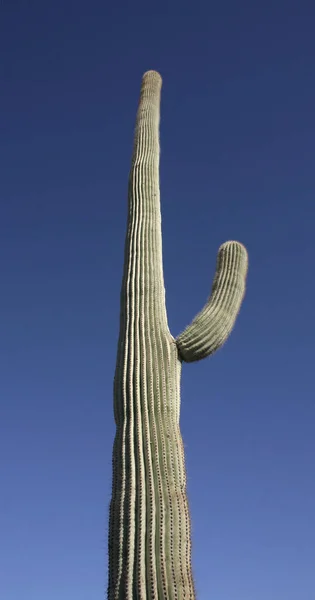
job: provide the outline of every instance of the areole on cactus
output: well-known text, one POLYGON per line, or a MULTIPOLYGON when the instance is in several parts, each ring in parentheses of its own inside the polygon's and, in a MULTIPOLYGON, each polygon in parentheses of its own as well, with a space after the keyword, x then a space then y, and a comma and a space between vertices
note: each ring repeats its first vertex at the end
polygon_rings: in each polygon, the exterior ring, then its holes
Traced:
POLYGON ((188 327, 175 339, 171 336, 167 320, 162 260, 162 243, 159 180, 159 135, 161 76, 156 71, 147 71, 143 77, 137 116, 128 197, 128 219, 121 298, 120 329, 114 385, 114 413, 116 429, 113 451, 113 477, 109 524, 109 557, 108 600, 196 600, 191 561, 191 529, 186 487, 185 459, 179 424, 180 408, 180 378, 182 362, 197 361, 213 353, 225 342, 233 327, 244 296, 248 262, 246 248, 236 241, 224 243, 218 251, 217 267, 211 294, 205 306, 188 327))

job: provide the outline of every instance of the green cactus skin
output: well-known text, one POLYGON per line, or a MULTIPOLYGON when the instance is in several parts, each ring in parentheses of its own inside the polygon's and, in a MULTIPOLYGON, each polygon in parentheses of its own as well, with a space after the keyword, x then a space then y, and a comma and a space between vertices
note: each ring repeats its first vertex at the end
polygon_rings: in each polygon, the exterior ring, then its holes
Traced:
POLYGON ((159 181, 159 134, 161 78, 156 71, 148 71, 143 77, 136 122, 134 146, 129 182, 128 222, 125 246, 124 272, 121 293, 120 330, 114 385, 114 411, 116 430, 113 451, 113 477, 109 524, 109 557, 108 600, 196 600, 191 561, 191 525, 186 490, 186 475, 183 445, 179 426, 180 406, 180 377, 182 361, 189 362, 200 360, 216 351, 226 340, 234 324, 244 295, 247 270, 247 252, 239 242, 227 242, 219 249, 216 273, 210 298, 203 309, 176 340, 170 333, 167 320, 162 260, 162 244, 159 181))

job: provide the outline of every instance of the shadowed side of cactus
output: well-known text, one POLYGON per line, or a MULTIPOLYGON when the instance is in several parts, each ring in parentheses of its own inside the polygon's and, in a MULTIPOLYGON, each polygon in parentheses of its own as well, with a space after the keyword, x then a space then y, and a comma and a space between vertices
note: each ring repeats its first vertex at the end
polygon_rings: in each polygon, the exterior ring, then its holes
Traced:
POLYGON ((162 261, 162 244, 159 181, 159 133, 161 78, 156 71, 148 71, 143 77, 137 116, 131 169, 129 178, 128 215, 123 278, 121 294, 120 329, 114 385, 114 411, 116 430, 113 451, 113 477, 109 524, 109 563, 108 600, 192 600, 196 598, 192 573, 190 520, 186 489, 186 476, 183 446, 179 425, 180 405, 180 377, 182 361, 190 362, 199 360, 211 354, 224 343, 233 326, 244 295, 247 270, 247 252, 239 242, 227 242, 219 250, 216 273, 210 298, 203 309, 176 340, 170 333, 167 321, 162 261))

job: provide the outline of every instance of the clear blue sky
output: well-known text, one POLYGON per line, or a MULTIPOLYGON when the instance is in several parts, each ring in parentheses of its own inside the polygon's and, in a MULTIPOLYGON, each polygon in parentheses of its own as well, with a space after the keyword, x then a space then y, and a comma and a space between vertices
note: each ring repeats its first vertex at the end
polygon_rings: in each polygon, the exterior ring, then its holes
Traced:
POLYGON ((211 359, 183 367, 181 424, 186 450, 193 532, 194 568, 199 600, 315 600, 314 542, 315 454, 314 420, 315 188, 314 165, 315 115, 315 4, 309 1, 222 2, 107 2, 103 0, 2 0, 0 14, 1 87, 0 186, 0 463, 0 597, 4 600, 102 600, 107 580, 107 523, 111 486, 111 455, 114 432, 112 392, 119 318, 119 300, 126 219, 127 183, 136 110, 142 73, 157 68, 163 76, 161 135, 161 187, 165 276, 170 327, 176 336, 203 305, 210 291, 218 246, 227 239, 240 239, 248 248, 250 263, 247 294, 237 325, 227 345, 211 359))

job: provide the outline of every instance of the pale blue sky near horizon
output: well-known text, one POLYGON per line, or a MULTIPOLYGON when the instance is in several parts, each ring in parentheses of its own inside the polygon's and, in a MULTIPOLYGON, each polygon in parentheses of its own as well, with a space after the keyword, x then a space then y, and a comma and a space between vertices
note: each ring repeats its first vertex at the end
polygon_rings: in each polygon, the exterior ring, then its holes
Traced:
POLYGON ((161 197, 166 295, 171 332, 176 336, 201 308, 210 292, 218 246, 228 239, 240 239, 250 252, 247 294, 236 327, 226 345, 215 356, 197 364, 183 365, 181 424, 186 453, 193 536, 193 561, 198 600, 315 600, 315 468, 314 403, 315 203, 314 149, 315 129, 315 5, 310 2, 204 2, 115 3, 60 0, 2 0, 0 7, 1 90, 0 101, 0 309, 0 597, 4 600, 102 600, 107 586, 107 525, 111 486, 111 456, 114 433, 112 389, 119 321, 119 302, 127 208, 127 185, 137 104, 142 74, 149 69, 159 70, 163 78, 161 117, 161 197))

